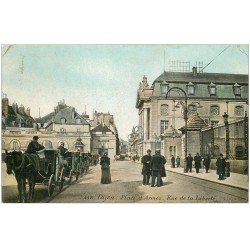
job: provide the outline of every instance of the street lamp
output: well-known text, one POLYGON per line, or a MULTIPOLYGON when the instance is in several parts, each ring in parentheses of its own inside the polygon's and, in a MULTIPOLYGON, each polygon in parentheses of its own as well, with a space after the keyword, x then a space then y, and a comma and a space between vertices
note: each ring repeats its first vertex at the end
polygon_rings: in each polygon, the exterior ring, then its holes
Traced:
POLYGON ((187 165, 186 167, 185 164, 186 166, 187 152, 187 122, 188 118, 187 113, 188 113, 187 106, 187 96, 186 92, 182 89, 178 87, 173 87, 169 89, 166 94, 166 100, 168 96, 171 91, 176 92, 180 94, 181 92, 184 96, 184 103, 181 101, 178 102, 178 104, 181 104, 183 108, 184 112, 185 129, 185 148, 184 153, 185 151, 184 162, 184 172, 186 172, 187 165))
POLYGON ((229 141, 230 137, 229 139, 229 129, 228 118, 229 116, 225 111, 223 116, 226 132, 226 159, 230 159, 229 158, 230 145, 229 141))

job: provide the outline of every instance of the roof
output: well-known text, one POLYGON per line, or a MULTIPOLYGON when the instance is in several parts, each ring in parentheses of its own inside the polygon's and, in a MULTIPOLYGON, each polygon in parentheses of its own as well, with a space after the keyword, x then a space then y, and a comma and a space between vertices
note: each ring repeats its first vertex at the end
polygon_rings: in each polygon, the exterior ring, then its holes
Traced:
POLYGON ((54 112, 52 112, 50 113, 45 116, 41 118, 37 118, 34 120, 38 123, 46 123, 50 121, 54 115, 54 112))
POLYGON ((78 118, 82 121, 81 122, 80 124, 85 125, 89 125, 85 118, 78 114, 73 107, 70 107, 66 106, 66 108, 61 109, 58 113, 52 112, 41 118, 37 118, 36 121, 38 123, 49 123, 54 117, 54 122, 58 124, 61 124, 61 118, 65 118, 66 120, 66 124, 79 124, 77 123, 76 122, 76 118, 78 118), (73 117, 72 115, 73 113, 73 117))
POLYGON ((111 132, 113 134, 115 134, 111 131, 113 130, 111 130, 103 123, 101 124, 98 125, 98 126, 91 130, 91 132, 100 132, 104 133, 111 132))
MULTIPOLYGON (((198 130, 199 130, 208 126, 202 118, 201 118, 196 114, 190 117, 189 118, 187 122, 187 130, 191 131, 198 130)), ((178 130, 182 131, 185 131, 185 127, 182 127, 178 130)))
POLYGON ((21 114, 18 110, 16 113, 13 107, 9 105, 8 108, 8 116, 9 117, 5 118, 5 125, 10 126, 10 127, 17 126, 18 123, 19 125, 19 121, 22 121, 25 125, 23 126, 27 127, 31 127, 34 125, 30 124, 34 122, 34 119, 30 116, 26 114, 21 114), (27 125, 25 121, 29 121, 30 123, 27 125), (13 122, 15 122, 15 125, 13 125, 13 122))
POLYGON ((203 82, 205 83, 207 82, 212 83, 210 82, 217 83, 236 83, 234 82, 241 83, 248 83, 248 75, 244 74, 238 74, 218 73, 199 73, 195 76, 194 77, 192 72, 168 72, 164 71, 161 75, 154 80, 153 85, 157 82, 167 81, 180 82, 195 82, 199 83, 203 82))
POLYGON ((80 124, 85 125, 89 125, 89 124, 82 116, 77 113, 76 113, 74 108, 72 107, 67 107, 61 110, 55 115, 54 122, 58 124, 61 124, 61 119, 64 118, 66 119, 66 124, 78 124, 80 123, 76 123, 76 119, 78 118, 82 121, 81 122, 80 124))
MULTIPOLYGON (((193 76, 192 73, 168 72, 163 72, 154 82, 152 86, 154 89, 152 96, 154 98, 165 98, 167 94, 162 94, 160 85, 162 81, 166 81, 169 85, 169 89, 174 87, 178 87, 182 89, 187 93, 187 86, 190 82, 194 84, 195 90, 195 95, 188 95, 188 99, 212 99, 210 98, 219 99, 236 99, 233 88, 236 82, 241 86, 241 97, 237 99, 248 99, 248 75, 234 74, 208 73, 200 73, 196 76, 193 76), (216 96, 211 96, 209 91, 209 87, 211 83, 215 84, 216 88, 216 96)), ((169 92, 169 97, 184 97, 183 95, 181 96, 174 91, 169 92)))

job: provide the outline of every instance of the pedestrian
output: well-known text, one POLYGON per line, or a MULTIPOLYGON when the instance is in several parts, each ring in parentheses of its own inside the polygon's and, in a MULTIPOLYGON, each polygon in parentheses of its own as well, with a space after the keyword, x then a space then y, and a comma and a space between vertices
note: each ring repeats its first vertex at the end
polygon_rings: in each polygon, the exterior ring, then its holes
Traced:
POLYGON ((171 168, 175 168, 175 158, 172 154, 171 161, 171 168))
POLYGON ((177 156, 176 161, 176 166, 177 168, 180 167, 180 158, 181 157, 177 156))
POLYGON ((39 151, 45 148, 45 147, 38 143, 39 136, 38 138, 38 136, 34 136, 32 141, 29 143, 27 148, 26 153, 31 154, 37 154, 37 151, 39 151))
POLYGON ((189 153, 188 157, 186 159, 186 172, 192 172, 192 168, 193 156, 192 158, 191 153, 189 153))
POLYGON ((148 153, 141 158, 141 162, 143 165, 142 171, 143 179, 143 185, 149 185, 150 175, 151 171, 150 170, 150 163, 152 159, 151 152, 150 148, 149 150, 148 148, 147 152, 148 153))
POLYGON ((64 146, 64 142, 61 142, 59 147, 57 148, 59 152, 59 153, 64 159, 65 156, 65 152, 66 154, 67 150, 64 146))
MULTIPOLYGON (((165 157, 160 154, 160 150, 156 150, 155 154, 152 158, 150 165, 151 167, 151 172, 152 178, 151 187, 154 187, 155 183, 155 178, 157 178, 157 187, 159 187, 163 185, 162 177, 164 176, 164 166, 166 162, 166 161, 165 157)), ((166 176, 166 171, 165 174, 166 176)))
POLYGON ((220 154, 220 155, 216 162, 217 169, 217 173, 219 176, 219 180, 223 180, 225 175, 225 170, 226 164, 225 157, 224 159, 223 154, 220 154))
POLYGON ((201 157, 198 152, 197 154, 194 158, 195 165, 196 173, 199 173, 199 169, 201 168, 201 165, 202 159, 201 157))
POLYGON ((204 159, 203 162, 203 166, 204 164, 206 172, 207 174, 210 167, 211 159, 211 158, 209 154, 207 154, 204 159))
POLYGON ((106 151, 103 156, 101 158, 100 163, 102 172, 101 179, 101 184, 107 184, 111 183, 110 165, 110 157, 109 159, 108 154, 106 151))

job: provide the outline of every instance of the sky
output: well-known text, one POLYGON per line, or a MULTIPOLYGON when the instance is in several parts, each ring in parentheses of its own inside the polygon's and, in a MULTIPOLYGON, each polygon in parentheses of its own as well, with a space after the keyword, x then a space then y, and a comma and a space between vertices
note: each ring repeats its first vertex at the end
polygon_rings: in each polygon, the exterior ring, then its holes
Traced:
POLYGON ((102 112, 109 112, 114 115, 114 119, 117 126, 120 137, 126 141, 134 126, 138 125, 138 111, 135 107, 138 85, 145 74, 150 85, 165 70, 169 70, 169 61, 179 60, 184 61, 190 61, 190 67, 194 66, 196 61, 202 61, 204 66, 216 58, 209 66, 205 68, 204 72, 248 74, 248 58, 249 50, 248 45, 206 45, 13 45, 9 48, 6 44, 2 49, 2 93, 6 93, 11 105, 14 101, 19 105, 23 104, 25 108, 30 107, 32 117, 38 117, 40 107, 40 115, 43 116, 53 111, 58 102, 64 99, 67 105, 75 107, 80 114, 85 111, 85 104, 87 113, 92 118, 93 109, 102 112), (225 49, 224 53, 218 55, 225 49))

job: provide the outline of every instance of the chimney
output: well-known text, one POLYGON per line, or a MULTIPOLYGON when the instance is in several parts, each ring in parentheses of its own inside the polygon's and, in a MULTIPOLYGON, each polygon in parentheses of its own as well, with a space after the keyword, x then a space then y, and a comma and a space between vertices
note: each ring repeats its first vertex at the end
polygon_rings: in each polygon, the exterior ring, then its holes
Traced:
POLYGON ((30 108, 28 107, 25 112, 26 114, 26 115, 30 116, 30 108))
POLYGON ((197 76, 197 67, 194 67, 193 66, 192 71, 193 76, 197 76))
POLYGON ((8 111, 9 101, 6 94, 5 94, 2 100, 2 111, 5 117, 7 118, 8 116, 8 111))
POLYGON ((71 117, 73 120, 75 116, 75 108, 72 108, 71 117))
POLYGON ((18 109, 18 110, 20 114, 24 114, 25 113, 25 109, 23 105, 21 104, 19 108, 18 109))
POLYGON ((15 112, 16 114, 18 110, 18 105, 14 102, 12 105, 13 109, 15 112))

